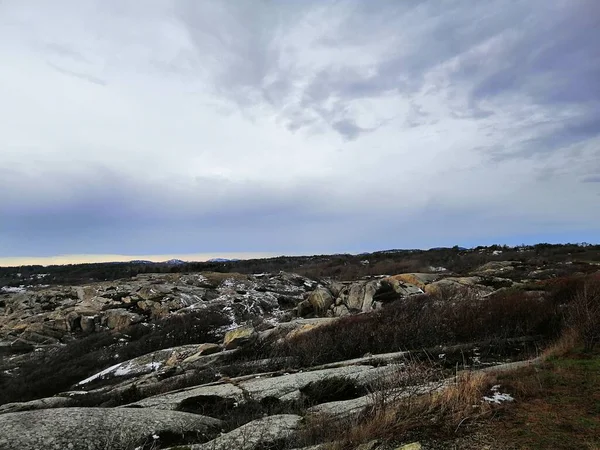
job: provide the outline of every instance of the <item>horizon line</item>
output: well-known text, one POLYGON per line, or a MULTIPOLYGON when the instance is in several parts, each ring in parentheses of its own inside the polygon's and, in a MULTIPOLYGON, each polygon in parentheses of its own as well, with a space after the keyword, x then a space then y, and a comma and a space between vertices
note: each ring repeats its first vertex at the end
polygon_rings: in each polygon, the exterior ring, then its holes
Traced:
POLYGON ((6 267, 40 265, 44 266, 95 263, 109 263, 138 261, 147 261, 160 263, 175 259, 187 262, 205 262, 211 259, 221 258, 228 259, 238 259, 242 260, 267 258, 271 257, 282 256, 281 254, 273 252, 220 252, 218 253, 199 253, 183 254, 179 253, 167 254, 139 255, 107 254, 68 254, 49 256, 44 256, 0 257, 0 267, 6 267))

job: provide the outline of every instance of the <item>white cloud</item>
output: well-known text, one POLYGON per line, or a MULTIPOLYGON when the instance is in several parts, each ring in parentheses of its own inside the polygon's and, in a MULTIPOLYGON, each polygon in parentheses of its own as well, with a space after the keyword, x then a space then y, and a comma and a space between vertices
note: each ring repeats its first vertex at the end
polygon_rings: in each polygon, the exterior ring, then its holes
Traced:
MULTIPOLYGON (((600 102, 596 89, 584 103, 576 89, 562 92, 568 101, 553 100, 563 76, 581 76, 582 86, 599 66, 588 63, 567 73, 548 65, 536 43, 554 33, 559 37, 545 45, 561 50, 560 37, 572 45, 585 29, 586 8, 595 7, 588 2, 516 2, 510 10, 500 1, 474 7, 468 1, 444 10, 434 1, 413 8, 385 2, 354 2, 277 4, 176 1, 93 1, 20 2, 15 0, 0 3, 0 162, 1 211, 7 216, 5 253, 18 251, 17 223, 58 210, 79 216, 88 214, 85 204, 112 209, 116 243, 124 217, 130 212, 155 209, 151 219, 177 217, 186 228, 201 216, 206 220, 239 211, 278 211, 296 221, 289 212, 297 205, 331 229, 350 215, 357 233, 330 239, 348 246, 363 233, 376 233, 377 223, 398 221, 409 230, 432 208, 498 217, 507 211, 502 233, 519 233, 524 220, 561 222, 566 227, 591 227, 600 217, 600 209, 579 210, 578 203, 598 201, 597 183, 581 183, 596 176, 589 163, 598 160, 598 115, 591 114, 600 102), (591 120, 587 129, 579 130, 582 117, 591 120), (530 27, 532 19, 539 25, 540 37, 530 27), (522 67, 514 64, 524 54, 522 67)), ((152 242, 140 242, 135 252, 155 252, 152 242)))

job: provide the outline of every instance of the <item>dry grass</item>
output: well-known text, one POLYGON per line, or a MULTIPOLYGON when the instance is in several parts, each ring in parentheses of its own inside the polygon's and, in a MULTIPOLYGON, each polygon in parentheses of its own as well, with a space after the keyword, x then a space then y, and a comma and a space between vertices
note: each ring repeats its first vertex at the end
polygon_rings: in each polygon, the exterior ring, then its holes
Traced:
POLYGON ((530 367, 498 375, 498 382, 511 392, 516 400, 512 406, 503 412, 502 416, 486 425, 486 433, 500 441, 506 449, 536 449, 540 448, 567 449, 575 448, 588 449, 600 448, 600 355, 575 350, 560 356, 551 355, 545 363, 538 367, 530 367))
POLYGON ((560 357, 564 356, 573 350, 578 344, 580 340, 580 336, 578 330, 571 328, 566 330, 556 341, 549 346, 545 348, 541 355, 544 360, 554 357, 560 357))
MULTIPOLYGON (((453 438, 467 429, 472 420, 488 416, 492 409, 489 404, 482 402, 483 396, 489 393, 489 389, 497 381, 492 374, 478 372, 461 372, 453 380, 444 382, 430 382, 426 384, 407 386, 390 390, 382 390, 374 393, 373 407, 367 413, 360 417, 343 421, 332 421, 325 417, 312 417, 305 429, 304 441, 309 443, 329 441, 331 450, 355 449, 357 445, 374 440, 396 442, 423 436, 445 439, 453 438)), ((432 373, 427 370, 420 372, 420 376, 431 377, 432 373)))

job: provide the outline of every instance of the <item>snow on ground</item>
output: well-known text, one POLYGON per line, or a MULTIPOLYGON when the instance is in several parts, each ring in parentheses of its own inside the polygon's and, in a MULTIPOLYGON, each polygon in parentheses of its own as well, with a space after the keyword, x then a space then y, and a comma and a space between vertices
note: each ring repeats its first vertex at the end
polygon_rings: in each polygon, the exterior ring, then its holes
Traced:
POLYGON ((141 366, 134 361, 125 362, 116 364, 108 368, 77 383, 80 386, 105 377, 110 376, 116 377, 125 376, 134 373, 145 373, 149 371, 152 372, 157 370, 162 366, 162 362, 152 362, 141 366))
POLYGON ((0 293, 18 293, 25 292, 26 290, 24 286, 22 285, 18 287, 4 287, 0 288, 0 293))
POLYGON ((121 367, 123 363, 119 363, 117 364, 112 366, 108 368, 77 383, 77 385, 82 385, 103 377, 107 375, 121 367))
POLYGON ((511 395, 507 393, 503 393, 499 392, 501 385, 495 385, 491 388, 492 396, 484 396, 483 401, 490 403, 500 404, 504 402, 510 402, 515 400, 511 395))

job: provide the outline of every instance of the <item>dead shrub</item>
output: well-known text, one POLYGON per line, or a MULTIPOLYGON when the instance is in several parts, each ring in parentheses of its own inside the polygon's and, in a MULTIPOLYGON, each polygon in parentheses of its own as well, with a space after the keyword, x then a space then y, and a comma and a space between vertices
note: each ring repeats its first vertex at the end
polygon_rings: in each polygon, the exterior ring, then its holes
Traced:
POLYGON ((578 334, 584 346, 584 351, 592 351, 596 345, 600 342, 600 279, 588 279, 576 293, 568 308, 567 317, 567 322, 571 329, 578 334))

